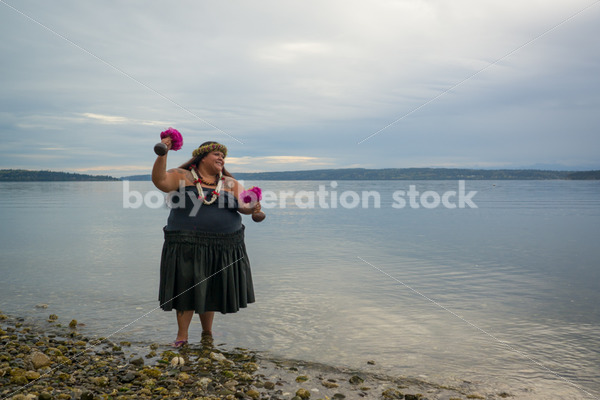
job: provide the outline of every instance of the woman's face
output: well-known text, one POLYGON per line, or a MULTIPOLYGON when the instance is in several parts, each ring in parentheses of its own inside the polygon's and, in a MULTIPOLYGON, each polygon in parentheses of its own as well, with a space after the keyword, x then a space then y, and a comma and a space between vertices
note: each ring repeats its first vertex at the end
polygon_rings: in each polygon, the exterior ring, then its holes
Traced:
POLYGON ((224 158, 225 158, 223 153, 219 151, 212 151, 201 160, 201 164, 203 164, 209 168, 214 169, 218 172, 222 172, 225 163, 224 158))

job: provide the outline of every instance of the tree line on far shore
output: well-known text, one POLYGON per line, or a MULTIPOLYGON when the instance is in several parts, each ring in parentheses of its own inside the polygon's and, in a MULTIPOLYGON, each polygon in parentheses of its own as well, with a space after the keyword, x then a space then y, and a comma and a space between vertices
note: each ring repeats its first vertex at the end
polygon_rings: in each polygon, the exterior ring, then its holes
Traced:
MULTIPOLYGON (((276 172, 242 173, 233 173, 237 179, 248 180, 600 180, 600 170, 588 171, 561 171, 514 169, 485 170, 477 169, 427 168, 408 168, 366 169, 356 168, 354 169, 332 169, 276 172)), ((151 181, 151 175, 137 175, 120 178, 104 175, 93 175, 48 171, 36 171, 17 169, 5 169, 0 171, 0 181, 116 181, 120 180, 143 181, 151 181)))
MULTIPOLYGON (((297 171, 275 172, 241 173, 232 172, 237 179, 258 181, 263 180, 395 180, 596 180, 600 179, 600 171, 560 171, 515 169, 491 170, 469 169, 423 168, 403 168, 399 169, 330 169, 297 171)), ((126 180, 137 181, 151 181, 151 175, 136 175, 122 178, 126 180)))
POLYGON ((104 175, 90 175, 64 172, 46 171, 35 171, 19 169, 4 169, 0 171, 0 181, 33 181, 37 182, 50 181, 117 181, 121 179, 104 175))
POLYGON ((494 170, 472 169, 437 168, 401 168, 379 169, 333 169, 302 171, 276 172, 248 173, 233 173, 237 178, 251 180, 537 180, 578 179, 600 179, 600 171, 583 171, 579 172, 519 169, 502 169, 494 170))

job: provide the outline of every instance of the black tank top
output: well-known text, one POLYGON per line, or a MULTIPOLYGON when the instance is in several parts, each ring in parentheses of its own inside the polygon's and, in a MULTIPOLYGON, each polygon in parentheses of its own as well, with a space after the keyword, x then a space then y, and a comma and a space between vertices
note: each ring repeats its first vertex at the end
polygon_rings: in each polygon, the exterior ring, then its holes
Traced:
MULTIPOLYGON (((171 208, 166 227, 166 231, 191 231, 221 233, 232 233, 242 228, 242 220, 241 216, 238 212, 238 202, 232 192, 222 191, 216 201, 212 204, 208 205, 204 204, 202 200, 198 198, 198 189, 194 186, 185 186, 185 194, 178 191, 170 192, 167 198, 167 206, 171 208)), ((209 201, 212 197, 212 193, 214 189, 203 188, 204 196, 209 201)))

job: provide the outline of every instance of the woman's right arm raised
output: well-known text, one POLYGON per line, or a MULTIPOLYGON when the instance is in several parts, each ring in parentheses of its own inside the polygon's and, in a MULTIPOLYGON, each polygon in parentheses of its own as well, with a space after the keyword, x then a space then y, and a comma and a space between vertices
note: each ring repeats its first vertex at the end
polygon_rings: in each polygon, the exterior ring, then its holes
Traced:
POLYGON ((157 188, 164 192, 168 192, 178 190, 180 181, 185 181, 185 176, 184 171, 177 169, 172 169, 166 172, 166 155, 164 156, 158 156, 154 164, 152 171, 152 181, 157 188))
MULTIPOLYGON (((179 188, 179 183, 181 180, 185 180, 185 171, 178 169, 172 169, 168 171, 166 169, 168 153, 162 156, 158 156, 154 164, 152 172, 152 181, 157 188, 165 192, 170 192, 179 188)), ((165 138, 161 141, 166 144, 168 149, 170 149, 172 145, 170 136, 165 138)))

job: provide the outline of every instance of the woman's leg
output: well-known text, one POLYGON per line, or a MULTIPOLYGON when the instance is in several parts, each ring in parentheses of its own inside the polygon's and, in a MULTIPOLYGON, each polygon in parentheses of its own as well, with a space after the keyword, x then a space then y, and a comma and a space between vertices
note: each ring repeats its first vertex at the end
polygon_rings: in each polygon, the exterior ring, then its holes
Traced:
POLYGON ((178 331, 177 335, 176 342, 181 341, 188 341, 188 331, 194 312, 193 310, 189 310, 185 311, 177 310, 176 313, 177 317, 178 331))
POLYGON ((212 328, 214 316, 214 312, 206 312, 199 315, 202 327, 202 335, 212 335, 212 328))

